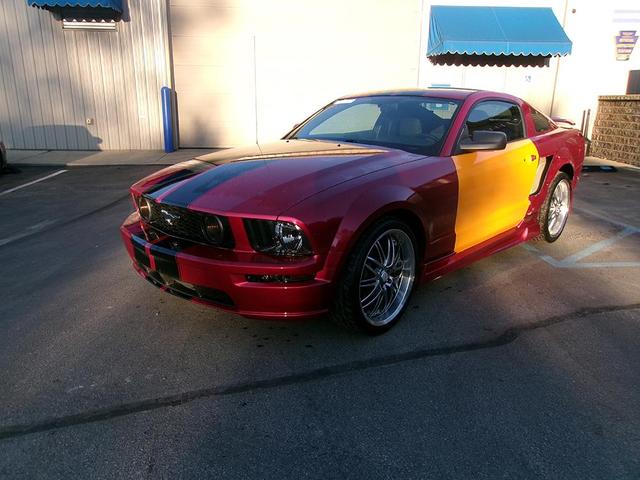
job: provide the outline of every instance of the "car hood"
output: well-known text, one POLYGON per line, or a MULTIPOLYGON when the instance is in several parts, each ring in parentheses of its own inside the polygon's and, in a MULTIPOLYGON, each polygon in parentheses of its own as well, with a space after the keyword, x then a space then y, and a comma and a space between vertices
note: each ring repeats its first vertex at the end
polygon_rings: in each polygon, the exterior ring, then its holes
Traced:
POLYGON ((283 140, 276 142, 243 148, 228 149, 199 157, 193 160, 168 167, 136 183, 132 188, 132 192, 150 196, 160 202, 215 213, 233 212, 238 214, 263 215, 276 215, 307 198, 336 185, 377 171, 414 160, 422 156, 399 150, 355 144, 309 140, 283 140))

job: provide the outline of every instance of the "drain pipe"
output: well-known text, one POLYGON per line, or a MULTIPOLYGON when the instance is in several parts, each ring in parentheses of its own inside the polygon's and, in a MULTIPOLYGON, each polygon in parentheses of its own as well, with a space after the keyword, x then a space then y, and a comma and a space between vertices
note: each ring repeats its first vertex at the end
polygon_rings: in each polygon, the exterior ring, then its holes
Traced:
MULTIPOLYGON (((561 57, 558 57, 556 68, 554 81, 551 102, 550 111, 549 115, 552 116, 554 112, 554 106, 556 94, 557 85, 558 81, 561 57)), ((563 30, 565 29, 567 16, 568 6, 568 0, 565 0, 564 12, 563 17, 562 26, 563 30)))
POLYGON ((166 86, 161 89, 163 123, 164 137, 164 149, 165 153, 170 153, 175 151, 173 121, 172 90, 166 86))

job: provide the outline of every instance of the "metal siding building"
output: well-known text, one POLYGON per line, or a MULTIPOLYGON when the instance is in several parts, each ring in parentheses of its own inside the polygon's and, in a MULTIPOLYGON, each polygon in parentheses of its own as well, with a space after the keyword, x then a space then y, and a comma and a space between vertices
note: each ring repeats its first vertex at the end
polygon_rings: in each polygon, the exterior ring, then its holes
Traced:
MULTIPOLYGON (((125 9, 115 31, 65 30, 50 12, 27 6, 27 0, 0 0, 0 138, 12 149, 108 150, 113 149, 163 149, 160 89, 166 85, 174 90, 177 106, 174 116, 180 147, 227 147, 276 139, 321 106, 344 94, 387 88, 449 86, 504 91, 523 98, 542 111, 578 121, 589 108, 595 113, 598 94, 624 94, 629 70, 640 66, 640 46, 626 63, 616 59, 613 39, 620 30, 637 30, 638 0, 613 0, 602 6, 576 0, 385 0, 165 0, 111 0, 125 9), (574 45, 570 56, 550 59, 549 67, 440 65, 427 58, 432 5, 456 7, 460 5, 551 8, 574 45)), ((57 4, 57 0, 36 0, 41 4, 57 4)))
POLYGON ((162 123, 160 87, 170 84, 166 4, 165 0, 128 0, 123 21, 118 22, 116 32, 63 30, 60 22, 47 11, 27 6, 25 0, 2 0, 0 11, 0 119, 0 137, 11 149, 30 149, 94 150, 101 149, 162 149, 162 123))

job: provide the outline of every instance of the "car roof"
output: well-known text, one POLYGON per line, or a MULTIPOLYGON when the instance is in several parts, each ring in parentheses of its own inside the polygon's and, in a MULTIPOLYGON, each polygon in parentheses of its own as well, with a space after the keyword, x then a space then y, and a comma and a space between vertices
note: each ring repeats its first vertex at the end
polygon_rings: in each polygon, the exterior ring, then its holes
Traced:
POLYGON ((479 92, 479 90, 463 88, 429 88, 427 89, 405 89, 383 90, 373 91, 343 96, 339 99, 345 99, 358 98, 372 96, 417 96, 434 97, 458 100, 463 100, 474 93, 479 92))

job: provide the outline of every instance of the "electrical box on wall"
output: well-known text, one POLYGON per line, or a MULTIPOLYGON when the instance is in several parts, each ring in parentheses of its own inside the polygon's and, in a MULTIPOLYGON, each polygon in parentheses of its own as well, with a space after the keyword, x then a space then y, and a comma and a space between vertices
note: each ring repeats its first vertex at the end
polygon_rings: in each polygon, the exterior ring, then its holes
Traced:
POLYGON ((629 72, 629 75, 626 94, 640 94, 640 70, 633 70, 629 72))

